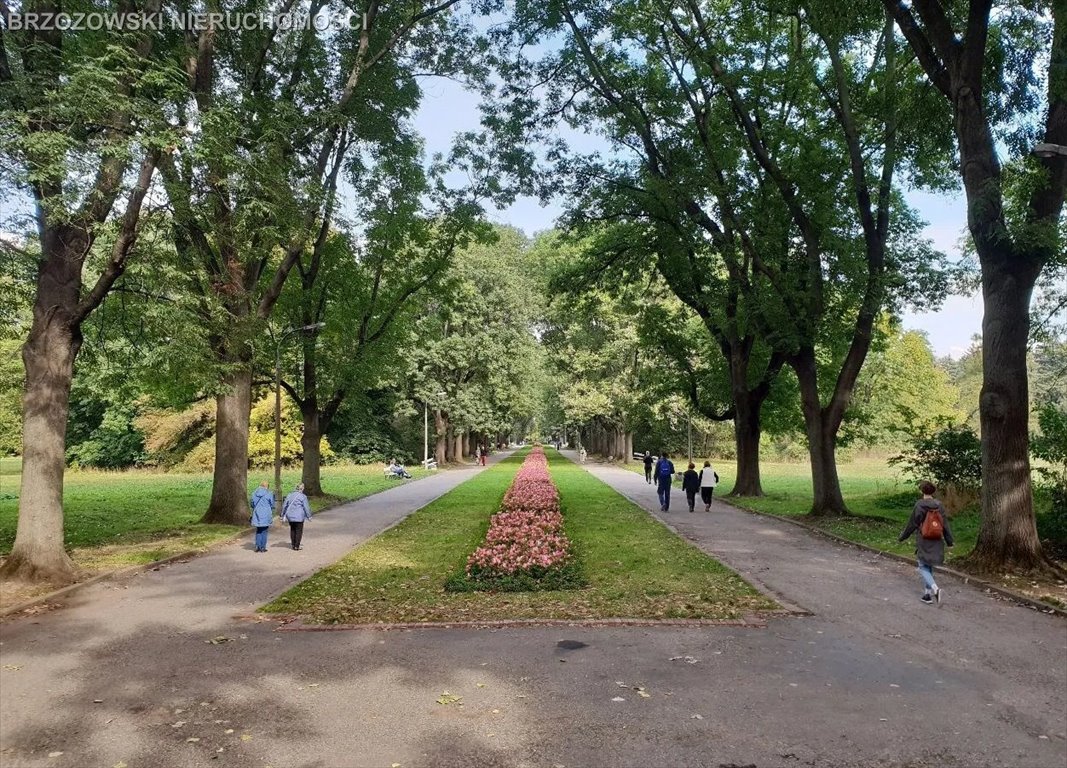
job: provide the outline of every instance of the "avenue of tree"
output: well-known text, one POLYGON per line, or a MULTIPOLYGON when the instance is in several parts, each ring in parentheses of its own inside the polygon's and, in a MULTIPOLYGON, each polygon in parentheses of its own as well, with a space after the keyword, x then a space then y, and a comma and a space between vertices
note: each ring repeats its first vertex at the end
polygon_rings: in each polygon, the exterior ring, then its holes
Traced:
MULTIPOLYGON (((299 457, 307 492, 320 495, 323 454, 377 441, 370 426, 402 416, 421 441, 422 413, 430 416, 437 462, 461 460, 480 445, 558 427, 606 455, 630 457, 635 440, 683 417, 731 427, 739 495, 761 495, 760 448, 766 434, 801 434, 812 472, 812 515, 849 514, 837 472, 838 448, 852 441, 898 446, 917 431, 965 420, 924 340, 898 327, 905 309, 936 306, 969 275, 922 237, 923 220, 906 202, 906 191, 963 189, 984 314, 975 399, 982 448, 981 533, 971 562, 987 570, 1040 568, 1030 464, 1033 359, 1058 355, 1065 269, 1067 150, 1034 152, 1037 145, 1067 148, 1067 7, 1059 0, 1027 6, 978 0, 867 3, 652 0, 384 4, 371 0, 359 29, 76 31, 0 30, 0 191, 5 201, 0 286, 14 298, 4 310, 0 352, 20 348, 23 370, 0 367, 0 429, 21 432, 22 480, 16 541, 0 572, 4 577, 66 582, 75 576, 63 537, 63 478, 88 400, 131 425, 134 411, 183 424, 169 445, 211 452, 212 496, 203 521, 245 524, 254 408, 272 385, 276 353, 299 428, 299 457), (427 158, 413 122, 427 77, 458 79, 482 97, 483 131, 459 136, 448 156, 427 158), (533 193, 565 204, 558 229, 528 241, 516 229, 490 225, 484 209, 533 193)), ((147 0, 116 5, 119 13, 185 9, 147 0)), ((28 0, 21 10, 49 10, 52 0, 28 0)), ((313 14, 341 7, 287 2, 313 14)))

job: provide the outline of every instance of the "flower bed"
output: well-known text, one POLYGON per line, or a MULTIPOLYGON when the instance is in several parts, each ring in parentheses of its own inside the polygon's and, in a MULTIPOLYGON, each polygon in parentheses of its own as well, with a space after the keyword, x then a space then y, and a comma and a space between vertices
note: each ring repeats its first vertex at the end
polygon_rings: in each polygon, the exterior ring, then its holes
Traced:
POLYGON ((484 544, 470 555, 463 573, 452 577, 445 587, 451 591, 486 589, 509 591, 522 591, 574 587, 581 583, 569 540, 563 532, 558 492, 549 475, 547 459, 542 448, 536 445, 525 460, 503 498, 499 511, 491 517, 484 544))

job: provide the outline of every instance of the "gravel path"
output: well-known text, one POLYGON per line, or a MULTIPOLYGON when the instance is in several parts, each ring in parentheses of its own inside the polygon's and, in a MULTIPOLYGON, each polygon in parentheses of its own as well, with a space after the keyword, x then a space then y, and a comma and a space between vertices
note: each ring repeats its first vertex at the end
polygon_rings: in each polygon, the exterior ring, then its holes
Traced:
MULTIPOLYGON (((0 766, 67 766, 507 766, 961 766, 1067 767, 1067 622, 993 598, 944 578, 947 601, 940 609, 919 604, 914 569, 811 536, 803 530, 716 504, 711 515, 654 512, 699 546, 732 566, 760 587, 813 615, 771 618, 765 629, 730 627, 579 627, 279 632, 276 624, 245 619, 256 607, 478 471, 449 471, 340 507, 307 524, 303 552, 284 549, 277 529, 267 555, 253 555, 250 542, 120 582, 102 583, 78 593, 63 611, 0 622, 0 766)), ((590 471, 648 509, 658 509, 654 493, 635 472, 589 464, 590 471)))

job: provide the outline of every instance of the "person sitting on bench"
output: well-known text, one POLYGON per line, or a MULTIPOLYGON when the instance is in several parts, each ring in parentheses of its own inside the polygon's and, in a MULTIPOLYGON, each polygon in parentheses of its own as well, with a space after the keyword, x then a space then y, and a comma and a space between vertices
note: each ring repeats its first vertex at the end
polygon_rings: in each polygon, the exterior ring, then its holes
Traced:
POLYGON ((413 476, 406 471, 396 458, 393 458, 385 470, 388 475, 400 478, 409 479, 413 476))

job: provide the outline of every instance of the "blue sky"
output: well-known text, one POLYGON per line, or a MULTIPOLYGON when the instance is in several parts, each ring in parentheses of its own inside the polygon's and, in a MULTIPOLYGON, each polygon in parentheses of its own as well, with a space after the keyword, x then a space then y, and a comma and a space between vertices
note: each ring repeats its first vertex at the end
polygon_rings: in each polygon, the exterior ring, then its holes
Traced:
MULTIPOLYGON (((456 132, 478 129, 479 125, 478 97, 451 80, 429 79, 422 82, 424 93, 423 102, 415 120, 415 126, 425 139, 427 153, 447 152, 456 132)), ((926 332, 936 355, 958 357, 971 346, 973 336, 981 331, 981 296, 949 296, 937 312, 905 313, 903 320, 906 328, 926 332)), ((952 256, 958 256, 958 242, 966 227, 966 209, 962 192, 952 196, 915 192, 907 197, 928 223, 925 233, 939 249, 952 256)), ((522 198, 506 209, 493 211, 491 217, 495 222, 515 226, 529 235, 552 227, 562 210, 557 203, 543 208, 536 199, 522 198)))

